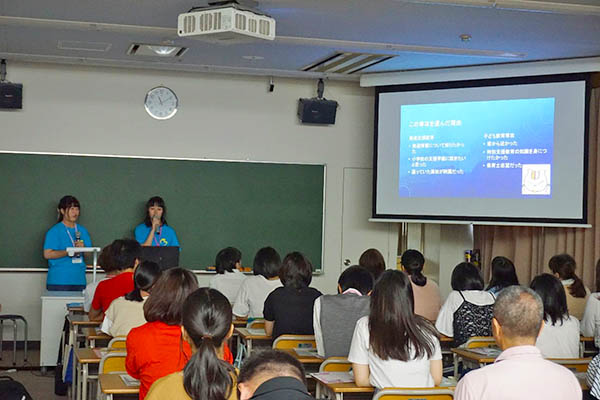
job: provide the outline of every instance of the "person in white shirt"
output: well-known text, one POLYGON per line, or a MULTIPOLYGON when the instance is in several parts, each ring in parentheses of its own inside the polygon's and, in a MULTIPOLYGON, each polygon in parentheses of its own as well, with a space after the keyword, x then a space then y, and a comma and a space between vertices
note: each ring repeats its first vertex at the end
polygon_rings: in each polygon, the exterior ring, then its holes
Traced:
POLYGON ((131 329, 142 325, 147 322, 144 316, 143 306, 151 291, 152 287, 161 274, 161 269, 157 263, 150 261, 143 261, 136 266, 133 274, 134 286, 134 290, 112 301, 107 310, 101 328, 102 331, 114 337, 127 335, 131 329))
POLYGON ((247 317, 250 319, 263 318, 264 303, 269 294, 277 288, 282 286, 279 276, 279 272, 281 265, 281 259, 276 250, 271 247, 260 248, 255 257, 253 264, 253 270, 254 276, 250 276, 245 278, 234 301, 233 308, 233 315, 240 317, 247 317))
POLYGON ((580 331, 578 319, 569 315, 567 308, 567 304, 565 292, 561 283, 558 278, 546 273, 537 276, 532 281, 530 287, 539 295, 542 300, 544 308, 544 327, 538 337, 536 342, 536 346, 545 358, 579 358, 579 345, 580 331))
POLYGON ((353 332, 358 319, 369 314, 369 296, 373 288, 373 276, 366 268, 355 265, 344 270, 338 280, 337 290, 339 294, 333 295, 323 295, 315 300, 313 311, 313 325, 317 351, 320 356, 325 358, 334 357, 347 357, 349 350, 353 332))
POLYGON ((493 314, 494 295, 489 292, 483 290, 484 284, 479 270, 474 264, 464 262, 457 265, 453 271, 451 279, 451 286, 453 290, 448 296, 441 308, 435 324, 438 331, 443 335, 454 338, 454 345, 459 346, 465 343, 471 336, 491 336, 491 321, 493 314))
POLYGON ((589 337, 594 337, 596 347, 600 347, 600 258, 596 265, 596 292, 589 295, 586 304, 583 317, 581 321, 580 327, 581 335, 589 337))
POLYGON ((242 255, 240 251, 233 247, 228 247, 219 251, 215 260, 215 266, 217 275, 210 280, 209 287, 218 290, 227 297, 231 304, 234 302, 245 276, 241 271, 241 259, 242 255))
POLYGON ((351 343, 348 359, 352 364, 355 383, 359 386, 373 386, 379 389, 387 387, 431 387, 439 384, 442 379, 442 360, 440 344, 434 326, 426 319, 414 313, 414 301, 411 283, 407 275, 397 270, 387 270, 380 276, 371 295, 370 314, 358 320, 351 343))
POLYGON ((568 254, 559 254, 550 258, 548 265, 554 276, 560 279, 565 291, 567 302, 568 313, 580 320, 583 318, 584 311, 590 291, 584 284, 582 280, 577 276, 576 271, 577 266, 575 260, 568 254))

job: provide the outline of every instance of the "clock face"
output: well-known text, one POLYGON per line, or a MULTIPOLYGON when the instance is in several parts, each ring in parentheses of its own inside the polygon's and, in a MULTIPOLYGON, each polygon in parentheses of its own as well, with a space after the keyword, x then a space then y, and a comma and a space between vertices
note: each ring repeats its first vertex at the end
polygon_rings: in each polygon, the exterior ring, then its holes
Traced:
POLYGON ((152 89, 146 94, 145 101, 145 108, 149 115, 156 119, 163 120, 169 119, 176 114, 178 107, 178 98, 172 90, 166 87, 160 86, 152 89))

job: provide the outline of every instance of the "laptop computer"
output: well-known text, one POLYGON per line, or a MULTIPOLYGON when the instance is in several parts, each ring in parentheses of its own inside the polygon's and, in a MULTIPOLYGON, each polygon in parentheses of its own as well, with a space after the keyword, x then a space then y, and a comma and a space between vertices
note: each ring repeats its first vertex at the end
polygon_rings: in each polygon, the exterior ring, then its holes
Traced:
POLYGON ((179 267, 179 258, 180 248, 177 246, 172 246, 148 247, 144 246, 141 250, 141 255, 140 257, 142 261, 146 260, 148 261, 152 261, 158 264, 162 271, 170 268, 179 267))

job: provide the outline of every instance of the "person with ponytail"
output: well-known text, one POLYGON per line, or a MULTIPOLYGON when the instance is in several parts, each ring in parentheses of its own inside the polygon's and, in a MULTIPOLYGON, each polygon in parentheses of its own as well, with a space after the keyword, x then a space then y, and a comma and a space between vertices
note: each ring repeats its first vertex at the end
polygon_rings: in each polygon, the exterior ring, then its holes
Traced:
POLYGON ((575 260, 569 254, 560 254, 552 257, 549 261, 549 267, 552 272, 561 282, 565 290, 567 301, 567 306, 569 314, 575 317, 579 320, 583 318, 586 302, 589 295, 590 291, 584 284, 582 280, 575 274, 576 266, 575 260))
POLYGON ((441 297, 438 285, 431 279, 427 279, 422 273, 425 260, 423 254, 416 250, 410 249, 402 253, 401 260, 402 270, 409 275, 414 297, 414 310, 415 314, 420 315, 431 321, 435 321, 441 307, 441 297))
POLYGON ((181 332, 184 339, 191 347, 192 355, 182 371, 175 372, 157 380, 150 388, 146 400, 233 400, 237 399, 235 376, 235 371, 232 366, 223 360, 226 341, 232 336, 233 330, 231 305, 226 297, 222 293, 215 289, 204 287, 195 291, 185 300, 182 310, 183 318, 181 332))
POLYGON ((162 272, 159 265, 151 261, 143 261, 135 268, 133 276, 134 284, 134 290, 121 297, 114 300, 110 305, 106 312, 101 328, 102 331, 114 337, 121 336, 127 336, 130 330, 146 323, 143 307, 151 291, 152 287, 162 272))
POLYGON ((370 314, 357 321, 349 352, 348 359, 352 364, 355 383, 359 386, 373 386, 379 389, 387 387, 432 387, 440 384, 442 377, 442 355, 437 331, 431 322, 413 312, 414 303, 412 286, 407 275, 397 270, 387 270, 380 276, 371 295, 370 314))
POLYGON ((519 285, 519 283, 514 264, 510 259, 502 256, 498 256, 493 259, 491 265, 491 272, 492 276, 486 291, 496 295, 503 289, 506 287, 514 285, 519 285))
POLYGON ((198 288, 196 276, 190 271, 180 268, 172 268, 164 271, 158 279, 152 289, 153 293, 143 305, 144 315, 147 323, 131 330, 127 336, 126 346, 127 350, 126 363, 127 373, 132 377, 140 380, 139 400, 143 400, 152 384, 159 378, 180 370, 185 366, 191 355, 191 348, 187 342, 182 342, 181 336, 182 308, 184 302, 190 294, 198 288))

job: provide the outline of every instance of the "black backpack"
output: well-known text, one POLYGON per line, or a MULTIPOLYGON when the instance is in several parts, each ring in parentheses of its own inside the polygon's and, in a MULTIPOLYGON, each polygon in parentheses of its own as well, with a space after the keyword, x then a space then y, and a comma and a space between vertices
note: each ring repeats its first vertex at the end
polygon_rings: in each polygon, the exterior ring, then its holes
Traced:
POLYGON ((0 376, 0 400, 32 400, 32 398, 25 388, 21 383, 16 381, 10 377, 6 376, 0 376))

